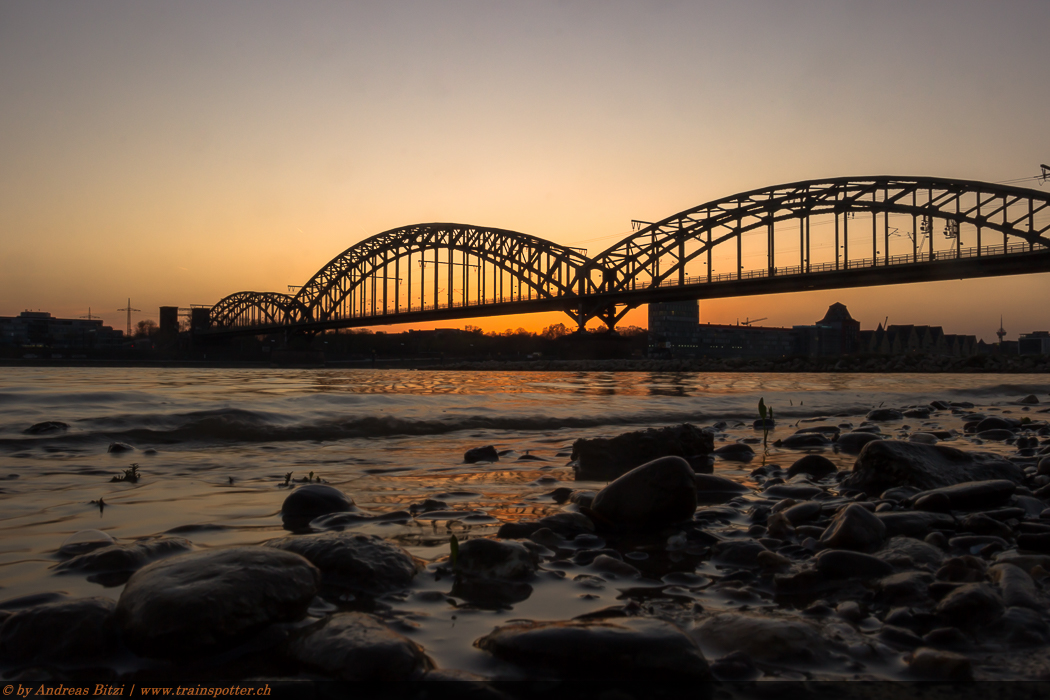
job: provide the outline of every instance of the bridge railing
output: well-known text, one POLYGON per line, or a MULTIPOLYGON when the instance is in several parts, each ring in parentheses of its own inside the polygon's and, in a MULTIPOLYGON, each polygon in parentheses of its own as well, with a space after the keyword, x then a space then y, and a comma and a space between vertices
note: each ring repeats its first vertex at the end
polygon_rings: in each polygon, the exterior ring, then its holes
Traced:
POLYGON ((743 271, 739 274, 729 273, 685 277, 684 282, 675 278, 670 278, 661 282, 658 286, 665 287, 764 278, 774 276, 785 276, 845 270, 953 260, 957 259, 1026 253, 1047 248, 1039 244, 1018 243, 1006 246, 998 245, 967 248, 929 253, 907 254, 875 258, 853 259, 837 263, 831 262, 811 264, 807 266, 800 265, 743 271))

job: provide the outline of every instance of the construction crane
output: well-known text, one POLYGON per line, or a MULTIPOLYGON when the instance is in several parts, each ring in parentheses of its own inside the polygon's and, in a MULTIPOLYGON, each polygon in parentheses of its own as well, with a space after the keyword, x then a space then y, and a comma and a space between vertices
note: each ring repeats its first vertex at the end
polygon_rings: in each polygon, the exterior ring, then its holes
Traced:
POLYGON ((118 311, 127 311, 127 326, 126 337, 130 338, 132 336, 131 329, 131 314, 133 311, 137 312, 142 310, 132 308, 130 302, 130 298, 128 298, 127 307, 122 309, 118 309, 118 311))
POLYGON ((747 318, 741 325, 748 326, 755 323, 760 322, 758 321, 768 320, 768 317, 765 317, 757 319, 752 320, 747 318))

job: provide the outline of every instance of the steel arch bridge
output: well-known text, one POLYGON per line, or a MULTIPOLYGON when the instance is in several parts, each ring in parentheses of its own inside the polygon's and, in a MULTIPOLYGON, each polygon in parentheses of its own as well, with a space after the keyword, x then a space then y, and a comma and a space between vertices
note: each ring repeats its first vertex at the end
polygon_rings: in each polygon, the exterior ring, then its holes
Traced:
POLYGON ((611 329, 629 309, 650 302, 741 296, 1050 271, 1050 193, 977 181, 924 177, 876 176, 812 180, 759 189, 708 202, 654 223, 638 222, 638 230, 591 259, 584 251, 513 231, 449 223, 418 224, 378 234, 347 249, 315 274, 293 297, 276 293, 239 292, 220 301, 211 311, 211 334, 266 333, 282 330, 314 332, 326 329, 557 310, 568 313, 581 329, 590 318, 601 318, 611 329))

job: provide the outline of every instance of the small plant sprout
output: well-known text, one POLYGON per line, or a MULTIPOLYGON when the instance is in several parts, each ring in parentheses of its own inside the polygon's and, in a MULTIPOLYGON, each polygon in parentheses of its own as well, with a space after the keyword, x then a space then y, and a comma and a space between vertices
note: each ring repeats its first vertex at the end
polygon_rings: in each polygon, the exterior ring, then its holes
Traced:
POLYGON ((138 463, 133 463, 129 468, 125 469, 123 475, 112 477, 111 482, 121 482, 136 483, 140 480, 140 475, 138 471, 138 463))
POLYGON ((769 426, 773 419, 773 411, 771 407, 767 407, 764 402, 764 398, 760 398, 758 406, 759 415, 762 423, 763 435, 763 447, 767 449, 769 426))
POLYGON ((458 562, 459 546, 457 537, 453 534, 450 538, 449 542, 450 546, 450 555, 449 559, 451 567, 455 571, 458 567, 458 562))
POLYGON ((288 486, 290 483, 293 473, 294 472, 287 472, 285 476, 284 486, 288 486))

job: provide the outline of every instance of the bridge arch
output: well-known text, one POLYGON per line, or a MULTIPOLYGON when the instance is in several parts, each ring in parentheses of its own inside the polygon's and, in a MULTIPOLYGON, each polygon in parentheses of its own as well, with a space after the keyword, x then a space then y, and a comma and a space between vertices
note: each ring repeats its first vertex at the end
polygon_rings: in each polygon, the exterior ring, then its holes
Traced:
POLYGON ((289 295, 272 292, 257 292, 245 291, 229 295, 218 302, 210 311, 209 315, 212 325, 221 328, 233 328, 284 325, 299 323, 308 318, 308 311, 299 301, 289 295))
POLYGON ((948 259, 953 253, 959 257, 1010 252, 1017 248, 1031 250, 1050 247, 1050 194, 1034 190, 974 181, 942 178, 881 176, 804 181, 753 190, 705 203, 644 227, 598 255, 594 262, 607 272, 601 292, 620 292, 658 286, 739 279, 755 274, 800 273, 948 259), (746 270, 743 261, 744 236, 764 231, 766 240, 758 245, 766 260, 756 271, 746 270), (834 248, 833 260, 815 261, 811 231, 815 218, 834 223, 834 243, 829 229, 817 244, 834 248), (861 237, 857 233, 857 213, 871 218, 861 237), (942 224, 944 237, 952 244, 935 246, 942 224), (787 222, 798 221, 798 229, 786 232, 787 222), (720 252, 723 260, 717 272, 714 257, 720 252), (785 237, 791 252, 783 251, 785 237), (911 245, 901 245, 906 234, 911 245))
POLYGON ((328 322, 356 316, 374 316, 513 301, 567 299, 596 290, 597 283, 590 280, 593 264, 584 251, 514 231, 452 223, 428 223, 397 228, 375 235, 347 249, 319 270, 298 292, 294 299, 307 310, 306 318, 314 322, 328 322))

